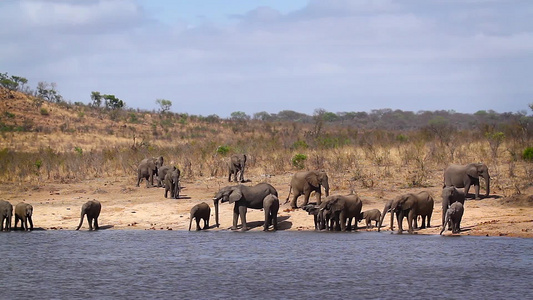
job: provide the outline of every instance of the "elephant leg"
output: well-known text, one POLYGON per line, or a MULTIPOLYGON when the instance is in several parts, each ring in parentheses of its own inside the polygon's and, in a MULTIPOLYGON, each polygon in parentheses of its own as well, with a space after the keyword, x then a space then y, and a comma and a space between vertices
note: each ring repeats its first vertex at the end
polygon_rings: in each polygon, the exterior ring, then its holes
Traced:
POLYGON ((475 191, 475 199, 480 199, 479 195, 480 187, 479 181, 478 183, 474 185, 475 191))
POLYGON ((294 191, 292 200, 291 200, 290 204, 291 208, 295 209, 298 208, 297 205, 297 198, 301 195, 295 191, 294 191))
POLYGON ((97 230, 99 229, 98 220, 97 216, 95 219, 94 217, 94 229, 97 230))
POLYGON ((273 230, 276 231, 277 231, 278 227, 277 213, 276 213, 274 214, 273 214, 272 218, 272 222, 271 222, 273 226, 273 230))
POLYGON ((310 189, 309 191, 305 191, 304 196, 304 202, 302 206, 304 206, 308 204, 311 192, 310 189))
POLYGON ((244 182, 244 174, 243 176, 244 170, 241 169, 240 174, 240 182, 244 182))
POLYGON ((264 231, 267 231, 269 227, 270 217, 270 208, 264 207, 264 215, 265 219, 264 224, 264 231))
POLYGON ((426 218, 426 216, 422 215, 421 217, 422 223, 420 229, 424 229, 426 228, 425 224, 426 218))
POLYGON ((432 227, 430 226, 431 214, 430 214, 428 215, 427 216, 427 228, 428 228, 432 227))
POLYGON ((204 217, 204 228, 203 228, 204 230, 209 228, 209 217, 208 215, 205 219, 204 217))
POLYGON ((27 218, 30 224, 30 230, 33 230, 33 226, 32 217, 30 216, 27 218))
POLYGON ((239 208, 239 214, 241 218, 242 226, 241 231, 243 231, 243 232, 248 230, 247 225, 246 218, 247 208, 245 205, 241 205, 239 208))
POLYGON ((239 208, 236 202, 235 204, 233 214, 233 227, 232 225, 231 230, 236 230, 237 228, 237 224, 239 216, 239 208))
POLYGON ((199 217, 195 217, 196 227, 196 231, 200 231, 200 219, 199 217))
POLYGON ((416 217, 417 217, 411 209, 408 215, 408 227, 409 225, 408 231, 410 234, 414 234, 413 223, 416 222, 416 217))
POLYGON ((228 180, 228 182, 231 182, 231 175, 232 175, 231 171, 229 171, 228 180))
POLYGON ((93 228, 92 223, 93 219, 91 216, 90 218, 88 214, 87 217, 87 219, 89 227, 89 230, 93 230, 93 228))
POLYGON ((397 213, 398 232, 400 235, 403 231, 403 212, 398 212, 400 213, 397 213))
MULTIPOLYGON (((18 217, 19 216, 15 215, 15 222, 14 227, 16 230, 18 222, 18 217)), ((21 220, 21 222, 21 228, 23 225, 21 220)))
POLYGON ((472 183, 468 182, 465 185, 464 190, 465 198, 468 197, 468 194, 471 184, 472 183))

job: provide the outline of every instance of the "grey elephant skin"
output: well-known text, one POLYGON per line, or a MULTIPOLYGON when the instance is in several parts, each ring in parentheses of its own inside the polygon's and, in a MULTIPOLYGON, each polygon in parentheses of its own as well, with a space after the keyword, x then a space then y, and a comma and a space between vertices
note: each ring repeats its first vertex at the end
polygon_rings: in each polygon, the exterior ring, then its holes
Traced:
POLYGON ((444 187, 441 194, 442 200, 442 226, 444 226, 445 222, 445 218, 446 212, 450 206, 451 205, 456 202, 459 202, 464 205, 465 199, 465 194, 454 187, 450 186, 451 187, 444 187))
POLYGON ((78 230, 81 228, 84 217, 86 214, 89 227, 89 230, 97 230, 99 229, 98 220, 101 210, 101 204, 99 201, 95 200, 90 200, 83 204, 81 210, 80 222, 76 230, 78 230), (93 222, 94 224, 94 229, 93 226, 93 222))
POLYGON ((285 203, 289 202, 290 195, 292 190, 293 197, 290 203, 292 209, 298 208, 297 203, 297 199, 300 195, 304 195, 304 201, 302 206, 308 205, 309 198, 311 193, 314 192, 316 193, 316 200, 318 205, 322 204, 321 203, 321 188, 324 187, 326 197, 330 196, 329 195, 329 181, 327 173, 323 171, 302 171, 295 173, 291 179, 289 192, 285 203))
POLYGON ((265 196, 271 195, 278 196, 277 190, 271 185, 267 183, 260 183, 254 186, 237 185, 235 186, 227 186, 219 190, 213 199, 215 208, 216 226, 219 227, 219 208, 218 210, 219 201, 223 203, 225 202, 234 203, 233 218, 233 223, 232 230, 236 230, 239 216, 241 219, 242 226, 241 230, 244 231, 248 230, 246 219, 247 208, 258 209, 263 209, 265 196))
MULTIPOLYGON (((384 219, 387 213, 390 213, 390 230, 393 231, 394 229, 394 217, 395 213, 391 210, 393 202, 393 200, 388 200, 390 201, 387 201, 384 207, 383 212, 381 215, 380 220, 378 224, 378 232, 379 232, 381 227, 382 227, 384 219)), ((397 214, 397 218, 398 216, 400 214, 397 214)))
POLYGON ((198 231, 202 229, 205 230, 209 228, 209 223, 211 210, 209 205, 207 203, 203 202, 198 204, 197 204, 192 207, 190 213, 190 218, 189 231, 191 230, 192 220, 194 219, 196 223, 196 231, 198 231), (200 220, 203 219, 204 223, 204 224, 203 228, 200 228, 200 220))
POLYGON ((236 155, 232 155, 228 164, 228 182, 229 182, 233 181, 231 180, 232 176, 234 177, 234 181, 236 182, 244 182, 244 174, 246 165, 247 157, 245 154, 234 154, 236 155), (239 181, 237 179, 239 176, 239 181))
POLYGON ((277 231, 278 227, 278 220, 277 215, 279 210, 279 206, 280 206, 278 197, 272 194, 270 194, 265 197, 263 201, 263 209, 265 214, 264 231, 268 231, 269 228, 272 224, 273 230, 273 231, 277 231))
POLYGON ((11 224, 13 212, 13 207, 11 203, 7 201, 3 200, 0 200, 0 231, 9 231, 11 228, 11 224))
POLYGON ((177 169, 175 166, 166 165, 159 168, 158 167, 157 174, 158 187, 164 187, 164 183, 165 177, 168 172, 171 172, 177 169))
MULTIPOLYGON (((464 212, 464 208, 463 204, 459 202, 454 202, 449 208, 446 213, 445 220, 445 224, 449 222, 451 223, 452 234, 453 233, 455 234, 460 232, 460 225, 464 212)), ((445 230, 446 226, 443 225, 440 233, 442 236, 442 234, 445 230)))
POLYGON ((164 159, 161 155, 160 157, 156 157, 148 158, 144 159, 139 163, 137 171, 137 187, 139 187, 142 179, 146 179, 147 181, 146 187, 152 187, 153 185, 154 176, 158 176, 158 169, 162 167, 164 159))
POLYGON ((16 230, 18 221, 20 220, 21 224, 21 230, 26 230, 24 231, 33 230, 33 223, 32 219, 33 209, 32 205, 22 202, 18 203, 15 207, 15 223, 14 227, 16 230), (30 225, 30 227, 28 227, 28 226, 28 221, 30 225))
POLYGON ((421 228, 426 228, 426 218, 427 220, 427 227, 429 227, 434 205, 434 199, 428 192, 424 191, 415 194, 410 193, 398 196, 392 203, 391 211, 398 213, 398 233, 403 233, 403 217, 407 215, 409 229, 408 230, 409 233, 414 233, 414 224, 418 215, 422 216, 422 223, 421 228))
POLYGON ((373 209, 365 211, 364 211, 360 214, 359 221, 365 220, 366 226, 367 229, 372 227, 371 221, 375 221, 376 223, 376 227, 377 227, 380 221, 381 217, 381 212, 377 209, 373 209))
POLYGON ((333 218, 334 222, 332 226, 336 230, 340 227, 340 231, 346 231, 352 229, 351 223, 355 218, 355 229, 357 229, 357 220, 360 215, 362 207, 362 202, 359 197, 355 194, 350 194, 348 195, 334 195, 326 197, 326 204, 324 210, 329 210, 331 214, 330 218, 333 218))
POLYGON ((169 191, 170 193, 170 197, 173 199, 179 199, 179 195, 181 187, 180 186, 180 175, 181 173, 179 169, 175 168, 173 170, 166 173, 164 181, 164 189, 165 187, 164 197, 167 198, 169 191))
POLYGON ((467 165, 459 165, 453 164, 447 167, 444 172, 444 186, 454 186, 457 188, 464 188, 464 193, 468 198, 468 193, 471 185, 474 185, 475 191, 475 199, 479 199, 480 182, 479 179, 481 177, 485 179, 486 185, 486 192, 485 197, 488 197, 490 193, 490 177, 487 165, 480 163, 472 163, 467 165))

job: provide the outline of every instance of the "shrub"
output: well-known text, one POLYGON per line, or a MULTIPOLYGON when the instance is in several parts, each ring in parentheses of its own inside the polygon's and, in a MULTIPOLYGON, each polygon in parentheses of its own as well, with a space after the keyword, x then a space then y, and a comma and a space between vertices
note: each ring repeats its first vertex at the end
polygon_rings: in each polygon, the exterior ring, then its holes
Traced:
POLYGON ((528 148, 524 149, 522 156, 524 160, 528 161, 533 162, 533 147, 526 147, 528 148))
POLYGON ((304 167, 304 163, 307 158, 308 157, 304 154, 296 154, 292 157, 291 161, 292 165, 297 168, 299 169, 303 169, 304 167))
POLYGON ((219 146, 216 151, 217 151, 218 154, 225 155, 230 152, 228 151, 230 150, 228 146, 219 146))
POLYGON ((309 147, 307 143, 306 142, 302 140, 297 140, 299 141, 294 142, 292 146, 293 149, 307 149, 309 147))
POLYGON ((84 154, 83 153, 83 151, 81 147, 76 146, 74 149, 75 151, 76 152, 80 155, 84 154))
POLYGON ((46 116, 50 115, 49 114, 48 110, 45 108, 41 108, 40 110, 40 114, 46 116))

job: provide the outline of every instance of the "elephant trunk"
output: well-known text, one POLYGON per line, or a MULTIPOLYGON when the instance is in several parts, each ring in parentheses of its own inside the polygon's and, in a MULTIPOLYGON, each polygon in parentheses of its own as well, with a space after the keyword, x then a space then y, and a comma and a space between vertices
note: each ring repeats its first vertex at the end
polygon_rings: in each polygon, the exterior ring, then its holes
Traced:
POLYGON ((324 185, 325 192, 325 196, 328 197, 329 195, 329 185, 327 181, 325 181, 323 187, 324 185))
POLYGON ((490 176, 488 175, 485 176, 486 186, 486 192, 485 197, 488 197, 490 193, 490 176))
POLYGON ((191 226, 193 217, 193 213, 192 215, 191 213, 190 220, 188 231, 192 230, 191 229, 191 226))
POLYGON ((79 230, 81 228, 85 213, 82 212, 80 219, 79 225, 77 226, 76 230, 79 230))
POLYGON ((213 202, 214 202, 215 212, 215 216, 216 226, 218 229, 219 225, 219 201, 218 199, 214 199, 213 202))

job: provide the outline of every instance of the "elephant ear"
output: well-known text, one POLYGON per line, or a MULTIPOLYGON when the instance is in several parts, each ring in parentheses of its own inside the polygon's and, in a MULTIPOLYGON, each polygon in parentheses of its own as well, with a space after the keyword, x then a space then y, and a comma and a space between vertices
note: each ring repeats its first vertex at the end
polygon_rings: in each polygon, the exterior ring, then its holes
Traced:
POLYGON ((319 185, 319 181, 318 176, 316 172, 309 172, 305 177, 305 179, 310 185, 314 187, 318 187, 319 185))
POLYGON ((229 196, 229 203, 233 203, 241 200, 242 196, 243 196, 241 191, 240 188, 237 188, 233 189, 229 196))
POLYGON ((406 210, 411 209, 415 201, 414 200, 414 195, 410 194, 406 195, 399 200, 399 207, 400 205, 402 210, 406 210))
POLYGON ((344 205, 343 201, 341 201, 341 199, 337 197, 328 202, 327 206, 326 204, 326 209, 331 210, 329 211, 336 212, 342 210, 344 205))
POLYGON ((479 176, 479 168, 482 166, 479 164, 472 164, 471 166, 470 164, 466 170, 467 175, 471 176, 469 177, 478 178, 479 176))

